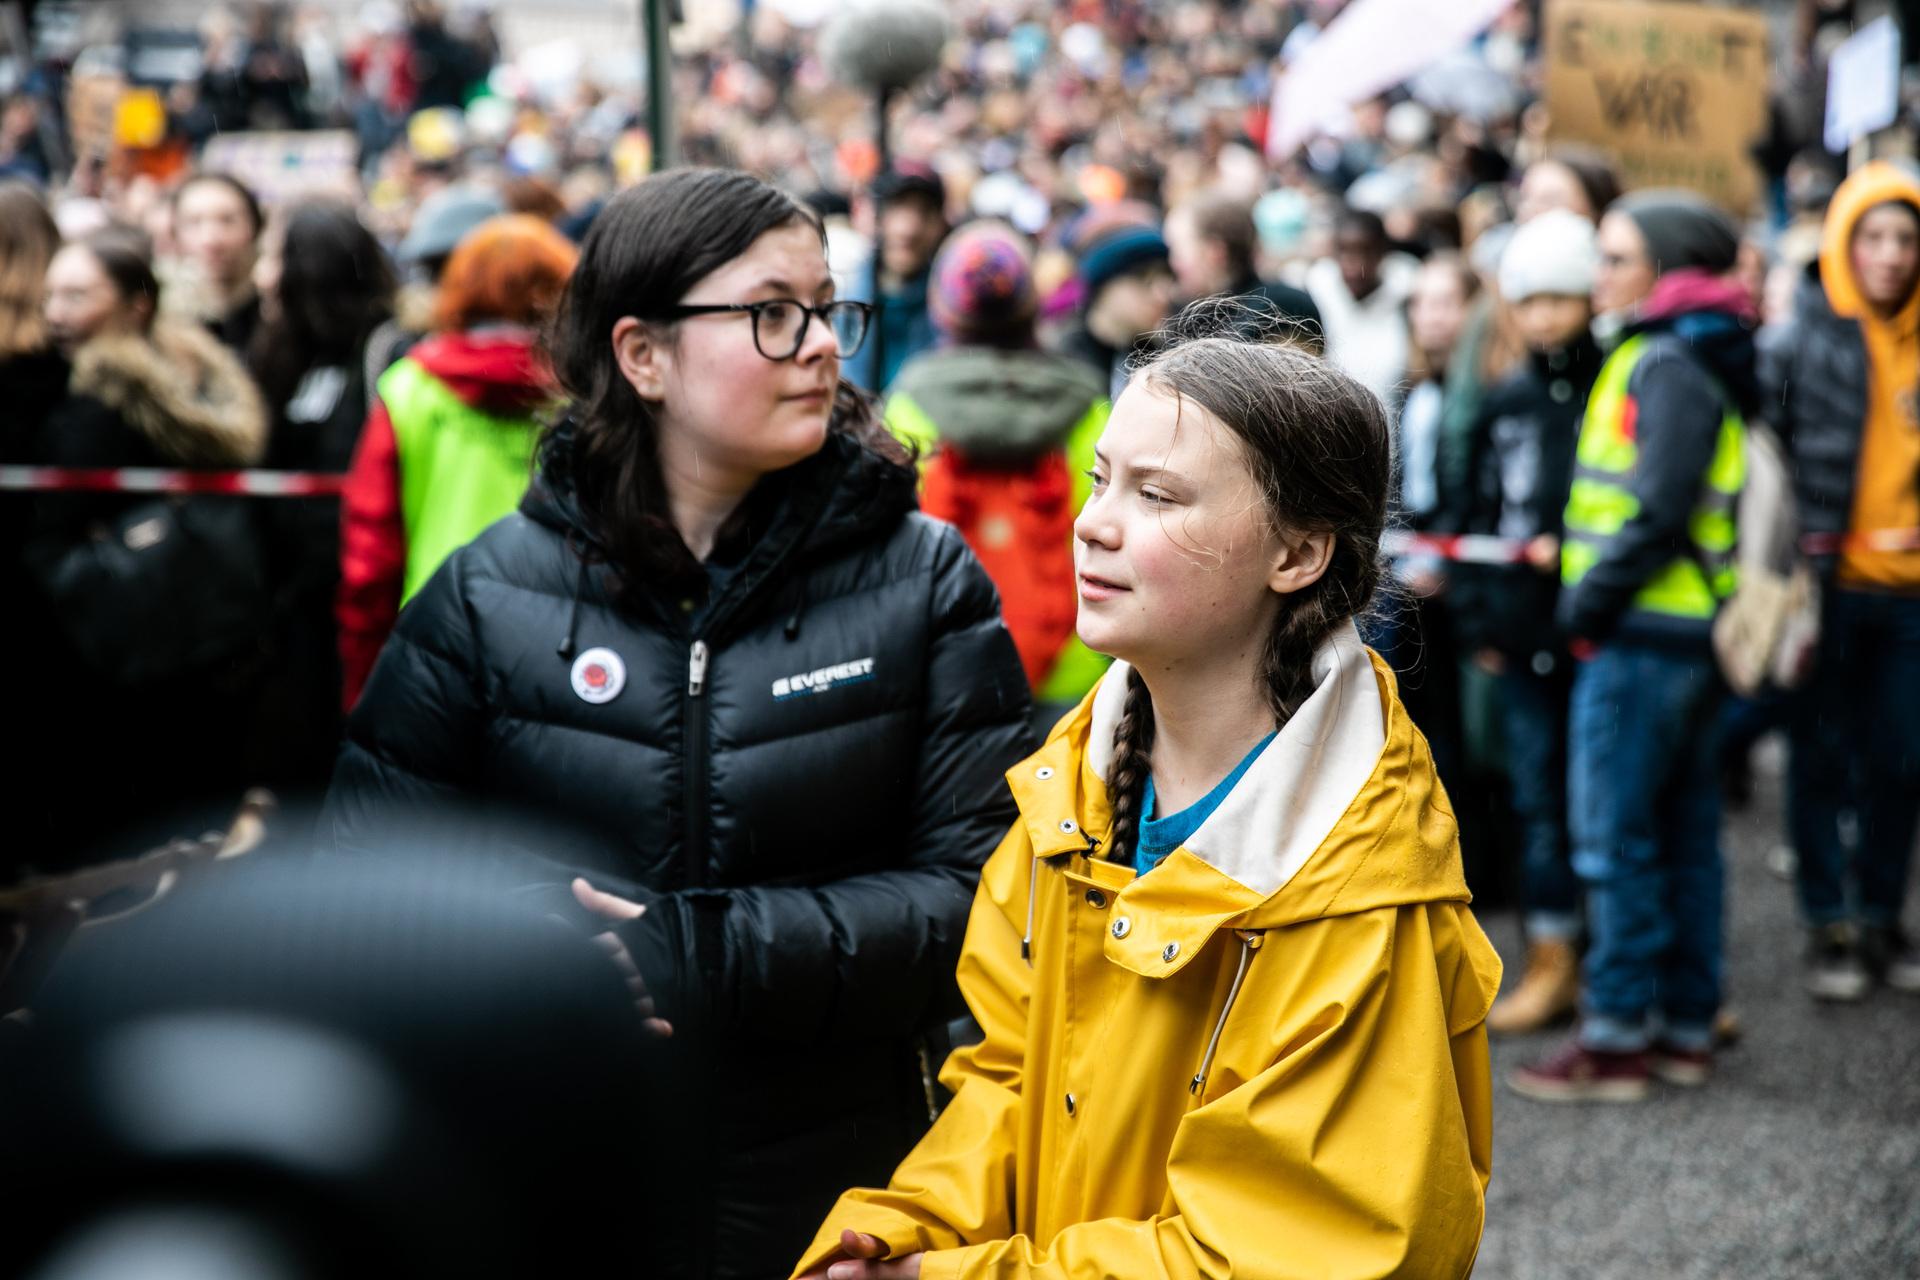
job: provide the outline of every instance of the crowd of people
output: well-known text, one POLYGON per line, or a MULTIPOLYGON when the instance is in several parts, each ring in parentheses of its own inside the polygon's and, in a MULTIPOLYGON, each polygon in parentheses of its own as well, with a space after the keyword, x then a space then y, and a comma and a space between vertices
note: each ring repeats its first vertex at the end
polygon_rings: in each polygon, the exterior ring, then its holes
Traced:
POLYGON ((1536 103, 1536 15, 1518 4, 1463 54, 1510 86, 1509 102, 1470 110, 1400 86, 1288 158, 1263 153, 1272 77, 1339 16, 1337 4, 1014 3, 963 5, 943 64, 898 105, 888 166, 802 26, 760 4, 730 40, 677 62, 680 168, 636 182, 620 153, 646 122, 633 100, 583 84, 557 98, 522 78, 483 24, 456 38, 429 3, 332 40, 262 9, 245 29, 210 22, 207 75, 167 99, 190 150, 233 123, 353 126, 358 192, 264 199, 236 175, 198 165, 169 180, 114 162, 55 172, 20 128, 0 148, 0 382, 9 400, 0 463, 39 479, 0 498, 15 623, 1 649, 32 755, 14 771, 15 877, 126 855, 203 825, 252 784, 310 803, 321 848, 367 854, 425 812, 535 815, 536 825, 476 823, 473 846, 538 867, 613 956, 656 1043, 648 1088, 696 1101, 664 1122, 700 1157, 665 1197, 661 1266, 689 1275, 870 1277, 1041 1274, 1049 1266, 1138 1275, 1201 1246, 1242 1266, 1279 1238, 1384 1273, 1413 1255, 1431 1275, 1470 1268, 1489 1171, 1491 1086, 1485 1038, 1574 1024, 1568 1040, 1506 1081, 1528 1099, 1630 1101, 1711 1081, 1739 976, 1724 972, 1723 805, 1744 803, 1756 739, 1787 735, 1787 831, 1814 999, 1920 994, 1920 947, 1903 925, 1920 796, 1920 170, 1884 159, 1847 168, 1777 109, 1762 206, 1744 223, 1694 192, 1624 189, 1601 151, 1552 143, 1536 103), (148 468, 254 478, 269 491, 118 491, 98 478, 148 468), (1467 907, 1470 894, 1519 907, 1526 960, 1505 976, 1467 907), (1733 676, 1726 618, 1769 618, 1761 682, 1733 676), (1371 1154, 1391 1126, 1419 1157, 1385 1174, 1371 1154), (1784 493, 1756 503, 1769 456, 1785 465, 1784 493), (1773 567, 1800 595, 1760 599, 1773 567))

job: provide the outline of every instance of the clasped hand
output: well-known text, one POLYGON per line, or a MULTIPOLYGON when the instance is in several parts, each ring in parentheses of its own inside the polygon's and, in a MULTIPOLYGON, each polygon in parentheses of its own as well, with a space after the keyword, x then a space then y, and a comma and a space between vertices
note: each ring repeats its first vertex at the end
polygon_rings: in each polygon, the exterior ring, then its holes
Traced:
POLYGON ((799 1280, 919 1280, 922 1254, 917 1252, 896 1259, 888 1258, 889 1246, 877 1237, 844 1228, 841 1233, 841 1258, 832 1260, 823 1266, 802 1276, 799 1280))
MULTIPOLYGON (((664 1038, 672 1035, 671 1023, 657 1015, 655 1003, 632 956, 618 935, 610 931, 594 935, 592 940, 610 959, 623 976, 648 1034, 664 1038)), ((644 905, 595 889, 583 878, 575 878, 571 884, 573 894, 582 907, 597 916, 618 922, 637 920, 648 910, 644 905)))

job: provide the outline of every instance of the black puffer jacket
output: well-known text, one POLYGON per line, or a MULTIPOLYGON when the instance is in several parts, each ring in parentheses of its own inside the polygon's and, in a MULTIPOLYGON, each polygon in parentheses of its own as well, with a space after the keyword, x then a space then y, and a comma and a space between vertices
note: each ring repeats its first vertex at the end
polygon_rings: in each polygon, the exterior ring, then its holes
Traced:
MULTIPOLYGON (((1456 521, 1464 532, 1529 541, 1544 534, 1560 538, 1573 475, 1575 450, 1587 401, 1603 360, 1594 338, 1584 333, 1564 348, 1530 353, 1527 361, 1488 391, 1468 437, 1468 489, 1459 497, 1465 508, 1456 521)), ((1462 644, 1472 649, 1490 647, 1541 672, 1560 662, 1563 643, 1552 622, 1559 591, 1559 572, 1543 573, 1528 565, 1461 565, 1454 581, 1455 616, 1462 644)))
POLYGON ((954 530, 913 513, 913 475, 836 433, 820 455, 765 482, 751 499, 732 567, 703 610, 656 591, 616 604, 606 570, 584 566, 569 544, 593 543, 564 481, 537 480, 521 509, 451 557, 405 610, 354 712, 327 809, 337 845, 370 846, 383 813, 464 795, 586 826, 591 838, 539 850, 550 860, 647 901, 648 914, 623 933, 674 1035, 652 1080, 663 1127, 655 1158, 685 1168, 677 1203, 652 1207, 645 1221, 672 1224, 635 1243, 640 1274, 765 1278, 786 1273, 840 1190, 883 1183, 928 1122, 916 1034, 952 1013, 953 974, 978 870, 1015 816, 1001 775, 1029 750, 1026 682, 988 580, 954 530), (617 654, 624 687, 597 702, 575 692, 615 669, 595 649, 617 654))
MULTIPOLYGON (((176 499, 124 493, 51 492, 8 496, 4 554, 25 598, 11 600, 0 665, 17 676, 8 710, 9 732, 24 748, 0 793, 11 821, 9 848, 0 851, 0 883, 21 862, 49 871, 136 854, 167 839, 224 822, 253 778, 244 739, 265 656, 255 640, 265 616, 265 572, 253 499, 209 494, 176 499)), ((268 433, 264 406, 240 362, 197 324, 162 320, 146 334, 102 334, 76 351, 63 394, 37 421, 13 420, 8 453, 36 465, 77 469, 246 467, 258 462, 268 433)))
MULTIPOLYGON (((1868 353, 1858 320, 1835 313, 1822 285, 1817 264, 1810 264, 1796 291, 1791 320, 1763 331, 1759 345, 1763 409, 1790 452, 1802 531, 1819 534, 1845 533, 1849 528, 1868 404, 1870 373, 1868 353)), ((1820 558, 1830 567, 1835 557, 1820 558)))

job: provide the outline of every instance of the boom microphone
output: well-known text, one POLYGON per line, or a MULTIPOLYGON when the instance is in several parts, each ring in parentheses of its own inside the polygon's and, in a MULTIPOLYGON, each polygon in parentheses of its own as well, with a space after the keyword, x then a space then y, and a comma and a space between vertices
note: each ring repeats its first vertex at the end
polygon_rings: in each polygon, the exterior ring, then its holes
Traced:
POLYGON ((831 75, 844 84, 871 91, 889 91, 904 88, 937 66, 951 27, 942 6, 932 0, 854 0, 842 6, 821 33, 821 53, 831 75))

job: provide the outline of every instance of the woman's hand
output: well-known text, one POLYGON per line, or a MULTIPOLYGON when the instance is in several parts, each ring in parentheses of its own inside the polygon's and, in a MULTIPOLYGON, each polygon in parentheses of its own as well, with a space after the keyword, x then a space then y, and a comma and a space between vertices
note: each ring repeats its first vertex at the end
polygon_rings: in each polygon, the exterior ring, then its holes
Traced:
POLYGON ((1550 534, 1541 534, 1529 541, 1525 549, 1526 562, 1542 574, 1557 575, 1561 571, 1560 543, 1558 538, 1550 534))
MULTIPOLYGON (((672 1024, 656 1015, 655 1004, 636 965, 621 939, 611 931, 594 935, 592 940, 613 962, 621 972, 635 1000, 635 1005, 643 1020, 643 1027, 648 1034, 664 1038, 672 1035, 672 1024)), ((570 885, 576 899, 588 912, 611 920, 624 921, 637 919, 646 913, 646 906, 593 888, 584 878, 575 878, 570 885)))
POLYGON ((878 1238, 849 1229, 841 1231, 841 1248, 844 1256, 806 1274, 799 1280, 918 1280, 922 1254, 917 1252, 898 1259, 885 1258, 890 1246, 878 1238))

